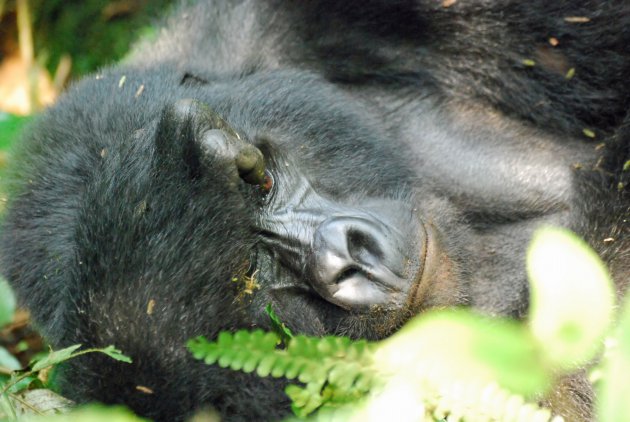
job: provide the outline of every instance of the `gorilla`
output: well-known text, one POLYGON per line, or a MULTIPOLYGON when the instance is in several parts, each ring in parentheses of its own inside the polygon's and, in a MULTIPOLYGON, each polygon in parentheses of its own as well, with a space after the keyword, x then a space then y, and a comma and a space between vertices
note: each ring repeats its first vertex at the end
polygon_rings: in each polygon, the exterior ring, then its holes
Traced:
MULTIPOLYGON (((1 269, 53 347, 115 345, 133 358, 131 366, 90 354, 69 362, 58 375, 62 392, 74 400, 126 404, 140 414, 159 420, 180 420, 197 408, 213 408, 227 420, 277 420, 289 413, 283 380, 262 379, 194 361, 183 345, 198 334, 213 338, 219 331, 271 326, 264 309, 268 303, 292 330, 311 335, 333 334, 380 340, 397 330, 407 319, 428 308, 466 305, 488 314, 525 318, 528 301, 524 256, 532 231, 545 223, 567 227, 584 236, 608 264, 621 294, 630 275, 629 197, 627 163, 630 158, 630 30, 630 4, 597 0, 548 1, 326 0, 201 0, 182 2, 151 39, 139 43, 126 61, 79 81, 29 129, 15 157, 14 194, 3 222, 0 246, 1 269)), ((588 419, 591 394, 578 378, 561 389, 570 420, 588 419)))

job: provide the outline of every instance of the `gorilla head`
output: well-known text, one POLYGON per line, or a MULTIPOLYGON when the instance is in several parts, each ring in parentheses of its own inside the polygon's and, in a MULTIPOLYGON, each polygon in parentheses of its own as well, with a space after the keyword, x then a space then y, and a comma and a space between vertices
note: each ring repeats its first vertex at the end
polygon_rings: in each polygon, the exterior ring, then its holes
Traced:
MULTIPOLYGON (((207 385, 193 403, 210 402, 229 415, 232 407, 219 404, 225 395, 236 401, 242 395, 236 381, 227 382, 219 368, 201 368, 189 359, 183 347, 187 339, 200 335, 213 336, 221 330, 271 326, 263 308, 269 303, 294 330, 317 335, 336 333, 355 337, 382 338, 424 307, 462 302, 466 296, 455 252, 464 231, 456 228, 447 241, 440 228, 455 224, 448 205, 422 186, 401 151, 394 149, 372 115, 358 108, 340 91, 311 74, 284 71, 207 81, 166 68, 159 72, 124 69, 104 73, 80 83, 38 122, 28 135, 19 168, 25 175, 7 217, 3 234, 3 268, 19 294, 27 299, 34 317, 53 344, 116 345, 134 358, 135 375, 122 365, 91 357, 70 363, 62 380, 66 393, 76 398, 116 401, 122 398, 135 409, 162 419, 183 415, 190 405, 179 396, 191 393, 156 383, 155 376, 187 379, 207 385), (93 365, 100 366, 99 375, 112 381, 107 385, 75 380, 71 375, 93 365), (148 399, 134 387, 145 384, 164 400, 149 411, 141 404, 148 399)), ((269 415, 283 413, 279 404, 269 415)))
POLYGON ((314 79, 298 75, 277 74, 238 82, 246 91, 234 99, 235 87, 228 86, 228 98, 213 89, 203 102, 186 99, 165 107, 155 135, 157 166, 161 174, 182 175, 181 183, 204 186, 196 194, 224 207, 223 198, 236 201, 231 218, 211 225, 213 232, 200 237, 200 243, 210 238, 237 244, 243 249, 229 278, 240 286, 251 305, 253 322, 263 325, 267 317, 259 312, 270 302, 296 329, 313 334, 338 333, 374 338, 380 338, 422 307, 453 302, 457 295, 459 279, 446 255, 433 225, 438 220, 444 221, 445 207, 437 200, 415 201, 419 189, 405 160, 393 151, 367 116, 358 116, 339 94, 314 79), (239 104, 238 115, 232 115, 233 103, 239 104), (237 218, 236 209, 243 211, 243 217, 237 218), (306 129, 299 121, 308 121, 306 129))

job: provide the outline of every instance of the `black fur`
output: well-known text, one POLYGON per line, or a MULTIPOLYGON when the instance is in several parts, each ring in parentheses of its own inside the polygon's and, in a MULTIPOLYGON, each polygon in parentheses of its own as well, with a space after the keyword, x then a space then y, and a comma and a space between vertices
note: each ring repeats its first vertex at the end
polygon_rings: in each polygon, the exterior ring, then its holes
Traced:
MULTIPOLYGON (((17 178, 1 238, 2 270, 53 346, 114 344, 135 359, 132 367, 93 355, 72 361, 60 376, 64 392, 74 399, 125 403, 141 414, 161 420, 177 420, 199 407, 213 407, 229 420, 278 419, 289 412, 281 381, 247 376, 193 361, 182 345, 196 335, 214 336, 221 330, 270 326, 263 307, 270 302, 283 321, 296 331, 317 335, 332 333, 377 339, 388 335, 412 315, 428 307, 468 304, 488 313, 522 317, 528 306, 524 264, 525 248, 533 230, 543 224, 567 225, 585 237, 608 261, 621 293, 630 274, 628 172, 622 170, 630 155, 630 93, 624 81, 630 70, 630 5, 603 1, 459 1, 445 8, 440 1, 215 0, 185 3, 165 24, 157 39, 138 46, 126 62, 79 82, 30 128, 16 162, 17 178), (305 237, 339 214, 403 232, 389 245, 416 260, 415 224, 436 229, 428 238, 438 251, 437 267, 424 291, 413 293, 411 303, 373 306, 367 311, 326 295, 328 286, 317 277, 317 241, 305 237), (250 143, 263 152, 276 185, 269 195, 238 178, 231 153, 206 143, 209 118, 206 106, 228 123, 232 149, 250 143), (314 216, 298 221, 304 208, 314 216), (595 140, 584 135, 584 128, 594 132, 595 140), (193 97, 195 106, 177 101, 193 97)), ((567 399, 553 405, 576 420, 589 418, 590 391, 578 381, 565 388, 567 399)), ((393 251, 377 251, 384 262, 393 251)), ((374 245, 358 242, 375 255, 374 245)))

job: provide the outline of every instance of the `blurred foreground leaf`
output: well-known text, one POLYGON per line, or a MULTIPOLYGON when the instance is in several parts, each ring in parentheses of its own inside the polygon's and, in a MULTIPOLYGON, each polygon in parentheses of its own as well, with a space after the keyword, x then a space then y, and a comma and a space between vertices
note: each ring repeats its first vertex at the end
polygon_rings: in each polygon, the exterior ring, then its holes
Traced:
POLYGON ((0 150, 7 150, 17 137, 26 124, 33 118, 30 116, 25 117, 23 116, 18 116, 2 112, 0 112, 0 150))
POLYGON ((603 378, 601 387, 599 393, 599 420, 603 422, 626 420, 630 417, 630 383, 629 379, 630 371, 630 297, 628 297, 625 303, 621 319, 614 338, 612 341, 612 350, 608 351, 603 363, 603 378))
POLYGON ((602 348, 604 338, 612 321, 612 315, 615 297, 613 283, 605 265, 596 253, 579 237, 566 229, 547 227, 536 232, 528 252, 527 267, 530 280, 530 328, 547 358, 556 368, 569 369, 576 368, 591 361, 602 348))
POLYGON ((16 303, 14 295, 7 281, 0 278, 0 328, 5 325, 11 322, 16 309, 16 303))
POLYGON ((141 418, 135 415, 128 409, 118 406, 90 405, 76 409, 70 412, 57 415, 43 416, 33 416, 20 418, 20 422, 137 422, 148 421, 147 419, 141 418))
POLYGON ((437 311, 413 320, 400 331, 389 339, 384 341, 377 351, 376 360, 388 371, 418 379, 430 373, 436 378, 466 380, 478 380, 488 382, 496 381, 513 392, 527 396, 543 392, 551 385, 551 371, 540 362, 540 353, 525 326, 514 321, 488 318, 465 310, 437 311))

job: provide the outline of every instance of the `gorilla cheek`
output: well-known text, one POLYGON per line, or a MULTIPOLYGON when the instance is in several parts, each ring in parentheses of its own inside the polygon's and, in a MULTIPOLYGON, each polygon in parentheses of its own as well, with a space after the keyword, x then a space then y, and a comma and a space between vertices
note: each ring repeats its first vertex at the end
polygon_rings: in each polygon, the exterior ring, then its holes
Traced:
POLYGON ((424 309, 436 306, 459 305, 466 300, 462 285, 463 280, 458 267, 443 244, 440 233, 430 222, 423 225, 426 235, 421 257, 422 263, 418 277, 410 290, 408 297, 408 304, 413 313, 417 313, 424 309))

